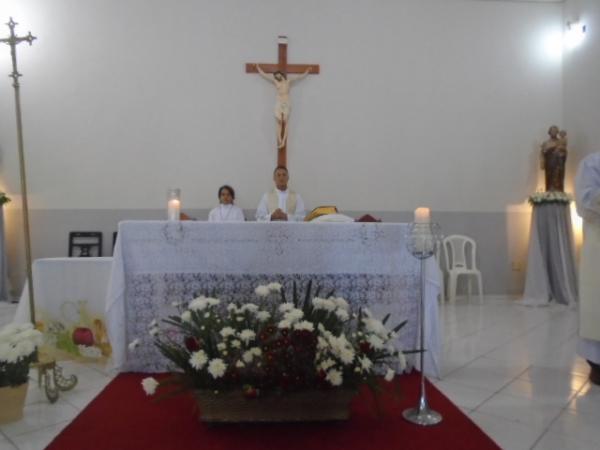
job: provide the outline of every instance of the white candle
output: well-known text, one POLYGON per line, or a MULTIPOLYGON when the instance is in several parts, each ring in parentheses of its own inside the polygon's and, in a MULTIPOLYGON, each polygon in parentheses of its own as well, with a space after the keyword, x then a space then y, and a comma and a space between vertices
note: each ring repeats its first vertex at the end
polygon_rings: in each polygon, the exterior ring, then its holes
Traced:
POLYGON ((179 199, 170 199, 168 202, 168 220, 171 221, 175 221, 180 219, 180 208, 181 204, 179 199))
POLYGON ((414 222, 417 223, 429 223, 431 222, 430 213, 430 209, 426 207, 420 207, 415 210, 414 215, 414 222))

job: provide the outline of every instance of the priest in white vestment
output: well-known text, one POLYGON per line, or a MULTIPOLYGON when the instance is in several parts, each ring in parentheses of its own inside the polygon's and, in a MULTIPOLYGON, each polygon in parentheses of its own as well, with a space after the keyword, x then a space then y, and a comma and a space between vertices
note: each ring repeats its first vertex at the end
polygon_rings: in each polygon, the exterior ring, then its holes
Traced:
POLYGON ((306 215, 305 210, 304 203, 300 195, 288 189, 289 174, 287 168, 283 166, 279 166, 274 170, 273 179, 275 183, 275 188, 269 192, 263 194, 256 212, 256 220, 264 222, 269 221, 303 221, 306 215))
POLYGON ((583 229, 584 237, 581 255, 579 283, 579 297, 580 301, 579 310, 579 332, 578 353, 587 360, 591 367, 590 381, 595 384, 600 384, 600 153, 595 153, 584 158, 580 164, 576 178, 576 200, 578 213, 583 219, 583 229))
POLYGON ((218 192, 218 196, 220 203, 218 206, 210 211, 208 219, 209 222, 243 222, 245 219, 242 209, 235 205, 234 206, 235 192, 232 187, 225 185, 219 188, 218 192))

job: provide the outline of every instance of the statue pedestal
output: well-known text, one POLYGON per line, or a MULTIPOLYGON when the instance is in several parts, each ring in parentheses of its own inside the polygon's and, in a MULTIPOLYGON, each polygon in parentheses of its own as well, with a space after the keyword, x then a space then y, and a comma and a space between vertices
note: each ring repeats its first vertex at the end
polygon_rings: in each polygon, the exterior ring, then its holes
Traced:
POLYGON ((569 203, 541 203, 533 206, 526 279, 523 300, 524 305, 539 306, 548 306, 551 301, 566 305, 573 305, 577 300, 577 280, 574 253, 574 244, 569 203))

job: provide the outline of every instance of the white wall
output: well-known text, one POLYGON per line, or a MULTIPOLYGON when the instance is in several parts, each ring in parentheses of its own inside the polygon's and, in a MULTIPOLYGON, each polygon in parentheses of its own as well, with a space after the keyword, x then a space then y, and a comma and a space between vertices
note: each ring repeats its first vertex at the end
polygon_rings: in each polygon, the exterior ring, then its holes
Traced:
MULTIPOLYGON (((274 88, 258 76, 244 73, 245 62, 274 62, 277 56, 276 35, 288 34, 290 63, 320 63, 321 75, 308 77, 293 88, 288 162, 294 189, 302 193, 308 208, 323 204, 335 204, 343 210, 378 213, 387 220, 408 220, 415 206, 430 205, 447 232, 461 232, 478 237, 487 292, 498 293, 521 291, 529 209, 523 204, 539 180, 538 151, 550 123, 563 124, 561 56, 553 53, 551 44, 562 31, 562 4, 549 3, 459 0, 240 0, 167 2, 160 0, 3 0, 0 4, 0 19, 14 15, 22 35, 30 29, 38 37, 33 46, 19 45, 19 52, 30 199, 34 257, 65 256, 67 231, 78 229, 101 229, 108 240, 119 219, 162 216, 167 186, 181 186, 185 210, 204 210, 216 204, 216 187, 231 182, 238 192, 238 204, 248 210, 255 208, 261 193, 270 186, 275 157, 274 88)), ((7 231, 13 286, 22 286, 23 270, 18 194, 19 187, 11 80, 0 78, 0 186, 14 198, 7 211, 7 231)), ((0 73, 11 71, 8 48, 0 49, 0 73)))
POLYGON ((571 137, 570 144, 574 158, 571 167, 574 168, 576 162, 589 153, 600 151, 600 2, 596 0, 568 0, 565 4, 565 21, 580 20, 587 25, 587 32, 584 40, 581 45, 565 53, 564 85, 564 95, 565 119, 567 128, 571 137))
MULTIPOLYGON (((309 206, 335 203, 344 210, 405 211, 422 204, 444 211, 505 211, 508 205, 523 202, 535 184, 537 147, 550 123, 562 123, 561 62, 546 55, 544 47, 547 34, 560 29, 562 6, 557 4, 439 0, 370 1, 318 0, 213 1, 111 0, 5 0, 0 7, 0 18, 13 12, 22 34, 31 29, 38 39, 31 48, 21 44, 19 51, 31 207, 35 209, 101 209, 162 208, 167 186, 181 186, 187 207, 206 208, 214 204, 216 187, 227 181, 238 189, 240 206, 253 209, 262 191, 269 187, 274 158, 273 88, 256 75, 244 74, 244 62, 276 60, 276 34, 289 34, 289 62, 321 63, 322 75, 309 77, 294 88, 289 160, 293 187, 302 193, 309 206)), ((19 192, 11 85, 8 79, 0 83, 0 120, 1 184, 12 194, 19 192)), ((0 71, 10 71, 7 48, 0 52, 0 71)))

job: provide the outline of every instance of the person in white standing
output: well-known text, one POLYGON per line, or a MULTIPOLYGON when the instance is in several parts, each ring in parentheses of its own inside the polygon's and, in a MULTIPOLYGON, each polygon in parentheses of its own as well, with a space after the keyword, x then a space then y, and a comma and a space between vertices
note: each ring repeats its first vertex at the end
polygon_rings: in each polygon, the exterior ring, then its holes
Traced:
POLYGON ((275 183, 275 188, 269 192, 263 194, 256 212, 256 220, 261 222, 272 221, 303 221, 306 214, 303 200, 300 195, 293 191, 288 189, 289 174, 286 166, 277 166, 273 173, 273 179, 275 183))
POLYGON ((242 209, 235 205, 234 206, 235 192, 233 188, 227 185, 225 185, 220 187, 218 191, 219 205, 210 211, 208 219, 209 222, 243 222, 245 219, 242 209))
POLYGON ((578 214, 583 218, 583 230, 584 236, 581 254, 579 281, 579 340, 577 348, 578 354, 587 360, 591 368, 590 381, 595 384, 600 385, 600 152, 591 154, 581 161, 576 177, 576 202, 578 214))

